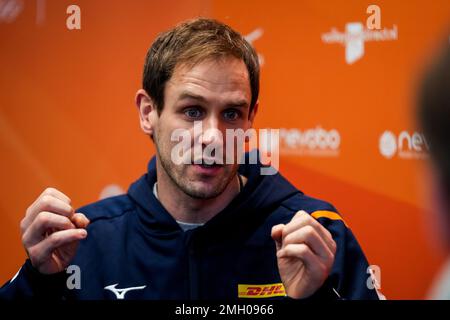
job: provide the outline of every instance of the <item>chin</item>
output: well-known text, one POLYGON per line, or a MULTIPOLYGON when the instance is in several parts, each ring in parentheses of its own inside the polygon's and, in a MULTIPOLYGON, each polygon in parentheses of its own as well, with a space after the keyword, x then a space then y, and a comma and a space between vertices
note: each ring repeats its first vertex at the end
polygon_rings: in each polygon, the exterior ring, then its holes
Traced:
POLYGON ((189 181, 186 181, 182 189, 188 195, 194 198, 203 199, 212 199, 217 197, 223 193, 227 186, 222 183, 226 180, 222 177, 216 177, 213 179, 204 180, 202 179, 193 179, 189 181))
POLYGON ((215 198, 221 194, 224 191, 219 189, 220 186, 202 182, 196 182, 196 187, 192 186, 188 186, 189 190, 188 190, 187 194, 195 198, 202 199, 210 199, 215 198))
POLYGON ((188 190, 190 191, 186 192, 190 197, 197 199, 201 199, 206 200, 215 198, 221 194, 222 193, 217 193, 216 191, 212 191, 208 190, 209 191, 197 190, 188 190))

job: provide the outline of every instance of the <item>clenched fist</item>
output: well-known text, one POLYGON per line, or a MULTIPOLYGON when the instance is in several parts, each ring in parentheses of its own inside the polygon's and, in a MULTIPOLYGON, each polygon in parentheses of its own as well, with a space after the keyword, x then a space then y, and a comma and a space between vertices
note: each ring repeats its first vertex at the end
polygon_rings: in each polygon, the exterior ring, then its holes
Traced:
POLYGON ((21 222, 20 226, 22 235, 22 242, 29 258, 33 266, 40 272, 44 274, 51 274, 63 271, 74 257, 80 240, 84 239, 87 235, 86 228, 90 221, 81 213, 75 213, 71 205, 71 200, 63 193, 53 188, 47 188, 26 211, 26 215, 21 222))
POLYGON ((299 211, 287 225, 281 224, 277 225, 272 228, 272 238, 276 241, 277 255, 277 261, 281 279, 285 287, 287 295, 292 298, 305 298, 311 295, 320 288, 325 281, 329 274, 333 265, 336 251, 336 244, 332 237, 330 232, 325 228, 316 220, 304 211, 299 211))

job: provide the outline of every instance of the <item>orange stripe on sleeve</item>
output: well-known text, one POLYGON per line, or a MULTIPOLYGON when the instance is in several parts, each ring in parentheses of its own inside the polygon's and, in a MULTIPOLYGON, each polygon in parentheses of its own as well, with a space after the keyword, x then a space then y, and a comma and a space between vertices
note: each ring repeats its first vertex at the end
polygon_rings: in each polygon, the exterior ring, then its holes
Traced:
POLYGON ((319 210, 321 211, 315 211, 310 215, 316 219, 323 218, 327 218, 333 220, 341 220, 348 229, 347 223, 346 225, 345 221, 342 219, 343 218, 336 213, 331 211, 319 210))

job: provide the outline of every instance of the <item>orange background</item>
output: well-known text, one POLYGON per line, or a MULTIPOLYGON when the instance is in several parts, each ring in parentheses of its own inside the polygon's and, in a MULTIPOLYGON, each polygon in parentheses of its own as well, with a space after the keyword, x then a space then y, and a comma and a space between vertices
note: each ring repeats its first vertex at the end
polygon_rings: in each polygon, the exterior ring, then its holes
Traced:
POLYGON ((133 100, 140 83, 145 53, 157 34, 183 20, 198 16, 214 17, 229 24, 246 36, 259 27, 263 35, 252 43, 265 60, 262 67, 260 107, 255 126, 304 130, 320 126, 326 130, 337 129, 341 139, 338 154, 333 156, 281 154, 280 171, 305 193, 330 201, 337 207, 358 238, 370 262, 381 267, 381 291, 390 299, 420 299, 425 297, 433 276, 444 256, 433 243, 433 220, 427 196, 428 185, 422 159, 403 159, 396 154, 392 159, 383 158, 378 149, 379 137, 386 129, 397 134, 405 130, 412 134, 416 130, 413 111, 418 79, 424 67, 442 39, 449 38, 450 1, 382 1, 232 1, 228 0, 100 1, 0 0, 0 150, 1 154, 0 213, 0 282, 4 282, 14 274, 26 258, 20 240, 19 223, 27 208, 46 186, 54 186, 70 196, 75 207, 97 200, 105 187, 114 184, 124 189, 144 172, 154 149, 149 139, 141 133, 133 100), (381 8, 381 28, 398 27, 398 39, 394 41, 366 41, 364 55, 352 64, 346 64, 343 45, 323 43, 321 36, 334 29, 344 33, 347 22, 361 22, 364 26, 368 15, 365 10, 372 3, 381 8), (67 7, 76 3, 81 9, 81 30, 66 29, 67 7), (22 10, 13 21, 2 21, 2 5, 7 1, 22 3, 22 10))

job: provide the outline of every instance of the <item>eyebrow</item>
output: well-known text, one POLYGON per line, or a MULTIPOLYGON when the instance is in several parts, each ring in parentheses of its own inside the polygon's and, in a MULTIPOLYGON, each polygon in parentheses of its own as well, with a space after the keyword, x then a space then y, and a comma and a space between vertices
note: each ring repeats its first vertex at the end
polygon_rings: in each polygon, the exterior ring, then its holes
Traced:
MULTIPOLYGON (((189 91, 183 91, 180 95, 177 100, 180 101, 186 99, 190 99, 200 101, 205 103, 207 100, 206 98, 200 95, 195 94, 189 91)), ((228 107, 245 108, 249 105, 247 101, 245 100, 237 100, 237 101, 229 103, 225 106, 228 107)))
POLYGON ((183 91, 180 95, 177 100, 191 99, 206 102, 206 100, 203 96, 199 95, 197 95, 188 91, 183 91))

